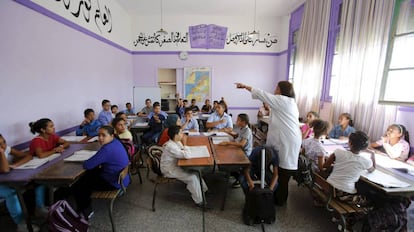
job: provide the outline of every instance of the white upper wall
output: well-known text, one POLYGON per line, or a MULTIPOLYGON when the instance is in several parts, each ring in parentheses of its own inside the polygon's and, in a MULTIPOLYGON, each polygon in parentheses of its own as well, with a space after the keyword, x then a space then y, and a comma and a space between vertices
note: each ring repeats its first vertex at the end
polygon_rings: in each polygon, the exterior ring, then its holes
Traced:
POLYGON ((110 0, 88 1, 79 0, 63 1, 30 0, 33 2, 58 15, 90 31, 130 50, 132 49, 131 42, 131 19, 128 13, 121 7, 117 1, 110 0))
MULTIPOLYGON (((233 42, 226 44, 224 49, 209 49, 208 51, 243 52, 278 52, 287 50, 289 22, 289 16, 262 18, 258 16, 256 26, 256 30, 260 31, 260 35, 259 39, 263 41, 276 38, 278 43, 274 43, 268 48, 265 43, 256 43, 253 47, 252 43, 242 44, 240 41, 237 45, 233 42)), ((254 25, 252 18, 245 15, 241 15, 237 17, 233 16, 222 16, 194 15, 172 15, 164 18, 163 28, 169 32, 167 38, 170 38, 172 32, 179 32, 184 36, 188 32, 189 26, 204 24, 214 24, 228 28, 227 35, 238 33, 246 33, 253 31, 254 25)), ((151 15, 149 16, 136 16, 132 17, 132 40, 136 41, 141 32, 147 37, 154 36, 154 33, 160 29, 160 15, 151 15)), ((207 49, 191 49, 189 38, 187 43, 165 43, 160 46, 156 43, 152 43, 147 46, 140 44, 133 47, 133 51, 178 51, 182 50, 201 51, 207 51, 207 49)))

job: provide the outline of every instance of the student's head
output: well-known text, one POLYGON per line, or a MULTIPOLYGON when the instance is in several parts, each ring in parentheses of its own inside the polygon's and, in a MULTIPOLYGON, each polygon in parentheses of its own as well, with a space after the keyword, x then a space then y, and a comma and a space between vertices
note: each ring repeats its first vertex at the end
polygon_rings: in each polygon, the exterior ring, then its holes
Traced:
POLYGON ((33 134, 37 133, 41 134, 45 134, 50 135, 55 133, 55 130, 53 122, 49 119, 47 118, 43 118, 34 122, 30 122, 29 124, 30 130, 33 134))
POLYGON ((114 128, 110 126, 106 125, 101 127, 100 128, 98 132, 98 142, 102 145, 104 145, 110 143, 114 138, 114 128))
POLYGON ((246 127, 244 126, 249 125, 249 118, 247 114, 243 113, 242 113, 237 116, 237 120, 236 122, 237 126, 242 127, 246 127))
POLYGON ((196 103, 196 99, 192 99, 191 101, 191 105, 193 105, 193 107, 196 103))
POLYGON ((216 109, 217 114, 221 116, 222 115, 223 115, 226 109, 226 104, 223 102, 219 102, 221 103, 217 104, 216 109))
POLYGON ((120 134, 126 131, 126 122, 123 118, 119 117, 118 118, 114 118, 111 123, 113 128, 114 128, 117 133, 120 134))
POLYGON ((127 104, 126 102, 126 108, 129 110, 133 109, 132 108, 132 104, 128 102, 127 104))
POLYGON ((153 112, 157 114, 159 114, 161 111, 161 106, 159 102, 154 102, 153 105, 153 112))
POLYGON ((118 106, 117 105, 113 105, 110 107, 112 114, 114 114, 118 113, 118 106))
POLYGON ((146 99, 145 102, 146 107, 150 108, 152 104, 151 99, 146 99))
POLYGON ((367 134, 361 131, 357 131, 352 133, 349 135, 349 144, 350 150, 354 153, 358 153, 362 150, 366 149, 368 147, 369 143, 369 138, 367 134))
POLYGON ((183 102, 184 107, 187 107, 188 105, 188 100, 186 99, 184 99, 183 102))
POLYGON ((103 100, 102 101, 102 107, 104 111, 109 111, 111 107, 111 104, 109 100, 105 99, 103 100))
POLYGON ((117 114, 116 112, 115 118, 121 118, 125 120, 126 121, 127 120, 127 116, 126 113, 122 112, 118 112, 117 114))
POLYGON ((287 81, 280 81, 277 86, 275 92, 275 94, 278 94, 292 98, 295 98, 295 94, 292 83, 291 83, 287 81))
POLYGON ((170 114, 172 115, 168 115, 167 119, 165 121, 164 125, 167 129, 168 128, 172 126, 181 126, 181 122, 179 116, 176 114, 170 114))
POLYGON ((193 117, 193 113, 191 108, 187 107, 189 108, 185 108, 184 113, 185 118, 187 119, 191 119, 193 117))
POLYGON ((311 111, 307 113, 306 120, 307 123, 311 123, 312 121, 319 118, 319 114, 313 111, 311 111))
POLYGON ((95 114, 93 109, 88 108, 88 110, 87 108, 84 112, 84 117, 90 121, 93 121, 95 118, 95 114))
POLYGON ((214 110, 215 109, 219 102, 216 100, 214 100, 213 103, 214 110))
POLYGON ((393 138, 404 139, 409 143, 409 133, 403 125, 399 124, 393 124, 389 126, 387 130, 387 135, 389 138, 393 138))
POLYGON ((338 121, 341 126, 345 127, 349 125, 349 126, 353 126, 353 121, 351 115, 348 113, 342 113, 339 117, 338 121))
POLYGON ((327 135, 328 128, 329 126, 328 122, 319 119, 315 119, 310 123, 310 127, 314 128, 313 129, 314 135, 315 138, 319 139, 321 136, 326 135, 327 135))
POLYGON ((210 105, 210 100, 209 99, 205 99, 205 105, 210 105))
POLYGON ((180 141, 183 135, 182 131, 180 126, 172 126, 168 128, 168 135, 170 139, 176 141, 180 141))
POLYGON ((1 147, 4 151, 6 149, 7 145, 6 141, 2 135, 1 133, 0 136, 0 149, 1 147))

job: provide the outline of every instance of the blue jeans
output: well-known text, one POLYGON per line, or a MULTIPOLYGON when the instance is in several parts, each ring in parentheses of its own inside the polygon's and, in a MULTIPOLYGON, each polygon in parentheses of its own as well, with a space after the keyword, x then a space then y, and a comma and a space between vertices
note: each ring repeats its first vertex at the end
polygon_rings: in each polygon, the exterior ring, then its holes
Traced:
POLYGON ((0 185, 0 198, 5 199, 6 203, 6 206, 9 212, 11 217, 16 224, 20 223, 22 219, 22 209, 17 195, 15 190, 14 189, 4 185, 0 185))

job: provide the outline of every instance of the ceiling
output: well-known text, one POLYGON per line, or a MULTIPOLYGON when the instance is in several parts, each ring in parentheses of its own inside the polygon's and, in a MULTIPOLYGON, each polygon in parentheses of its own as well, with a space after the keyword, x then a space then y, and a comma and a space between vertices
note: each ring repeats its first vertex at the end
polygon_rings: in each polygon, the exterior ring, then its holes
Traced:
MULTIPOLYGON (((253 0, 163 0, 163 15, 208 15, 214 17, 215 15, 220 16, 236 16, 245 15, 247 11, 254 11, 255 1, 253 0)), ((261 17, 274 17, 291 15, 289 14, 306 0, 256 0, 257 15, 261 17)), ((118 3, 132 16, 136 15, 137 16, 158 15, 161 11, 161 0, 118 0, 118 3)))

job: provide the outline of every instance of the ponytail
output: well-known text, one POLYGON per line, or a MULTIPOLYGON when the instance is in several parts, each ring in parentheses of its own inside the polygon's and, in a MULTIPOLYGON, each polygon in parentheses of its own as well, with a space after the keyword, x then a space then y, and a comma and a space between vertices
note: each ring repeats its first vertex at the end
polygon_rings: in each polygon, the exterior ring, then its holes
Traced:
POLYGON ((29 125, 31 133, 36 134, 34 133, 38 133, 40 134, 42 132, 41 129, 46 129, 48 123, 52 121, 51 120, 47 118, 43 118, 31 123, 30 121, 29 125))

